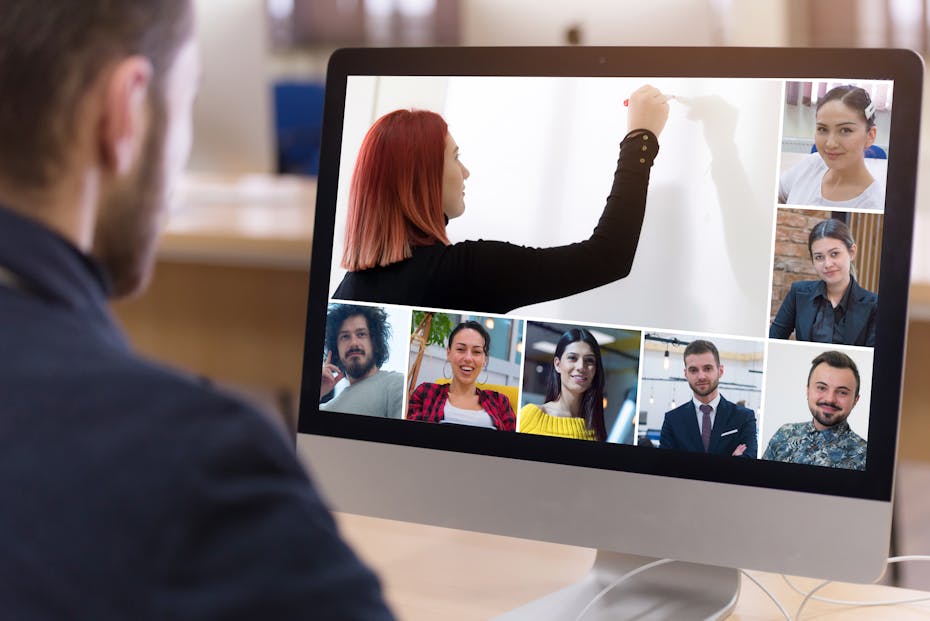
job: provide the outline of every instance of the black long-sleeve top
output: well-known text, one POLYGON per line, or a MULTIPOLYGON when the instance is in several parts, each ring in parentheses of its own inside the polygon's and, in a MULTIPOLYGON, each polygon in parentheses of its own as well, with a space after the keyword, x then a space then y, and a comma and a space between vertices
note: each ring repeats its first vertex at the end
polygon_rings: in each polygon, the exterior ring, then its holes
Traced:
POLYGON ((590 238, 573 244, 547 248, 527 247, 500 241, 466 241, 450 245, 438 244, 413 248, 411 258, 393 264, 347 273, 332 297, 337 299, 432 307, 494 313, 506 313, 516 308, 572 295, 624 278, 631 270, 643 222, 650 169, 658 152, 656 135, 646 130, 634 130, 620 144, 620 153, 612 187, 603 212, 590 238), (585 265, 585 270, 578 270, 577 265, 585 265))

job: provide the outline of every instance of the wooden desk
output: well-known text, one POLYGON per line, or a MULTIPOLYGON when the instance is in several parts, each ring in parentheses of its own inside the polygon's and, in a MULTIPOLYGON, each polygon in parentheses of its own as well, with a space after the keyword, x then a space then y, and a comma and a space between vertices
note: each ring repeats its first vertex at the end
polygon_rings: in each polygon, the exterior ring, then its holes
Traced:
MULTIPOLYGON (((593 560, 594 550, 344 514, 337 514, 344 535, 368 564, 381 576, 387 599, 402 621, 459 621, 486 620, 574 582, 586 573, 593 560)), ((855 608, 810 602, 805 607, 802 619, 835 620, 927 620, 930 616, 930 604, 872 608, 855 608)), ((744 577, 736 610, 730 618, 735 621, 775 621, 783 618, 778 609, 756 586, 744 577)), ((819 592, 825 597, 856 600, 900 599, 930 594, 882 586, 838 584, 819 592)), ((791 591, 779 575, 751 572, 774 593, 793 616, 803 598, 791 591)), ((820 581, 796 579, 799 587, 811 589, 820 581)))

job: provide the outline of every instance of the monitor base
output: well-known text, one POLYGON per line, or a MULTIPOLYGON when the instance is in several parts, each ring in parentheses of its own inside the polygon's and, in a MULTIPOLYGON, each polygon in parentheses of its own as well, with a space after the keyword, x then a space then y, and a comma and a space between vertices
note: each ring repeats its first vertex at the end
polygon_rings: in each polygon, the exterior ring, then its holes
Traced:
POLYGON ((578 582, 520 607, 497 618, 497 621, 538 621, 542 620, 595 621, 634 619, 640 621, 721 619, 731 613, 739 596, 740 582, 739 570, 682 562, 673 562, 648 569, 622 582, 604 595, 578 620, 578 616, 602 589, 624 575, 655 560, 651 558, 603 551, 599 550, 590 572, 578 582))

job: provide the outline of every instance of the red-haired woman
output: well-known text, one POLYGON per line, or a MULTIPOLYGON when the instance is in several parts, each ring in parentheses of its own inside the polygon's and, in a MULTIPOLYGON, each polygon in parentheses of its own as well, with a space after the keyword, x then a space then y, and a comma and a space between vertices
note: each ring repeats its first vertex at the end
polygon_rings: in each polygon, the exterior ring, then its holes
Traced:
POLYGON ((436 112, 397 110, 379 118, 364 137, 354 172, 350 192, 342 266, 348 271, 333 297, 341 299, 501 313, 517 308, 582 292, 625 277, 631 268, 643 221, 650 168, 658 151, 657 137, 668 119, 668 97, 652 86, 643 86, 629 97, 628 132, 620 146, 620 155, 609 198, 591 238, 571 245, 548 248, 531 248, 503 242, 478 240, 451 244, 446 234, 446 223, 464 212, 464 181, 470 174, 458 158, 458 149, 443 119, 436 112))

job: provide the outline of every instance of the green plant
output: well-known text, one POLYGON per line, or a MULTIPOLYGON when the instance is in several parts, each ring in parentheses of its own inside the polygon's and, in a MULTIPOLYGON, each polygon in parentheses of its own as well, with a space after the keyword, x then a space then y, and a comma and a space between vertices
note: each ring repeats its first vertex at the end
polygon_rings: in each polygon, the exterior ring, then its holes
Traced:
POLYGON ((433 313, 425 311, 413 311, 413 318, 411 334, 420 326, 427 314, 432 314, 432 321, 430 329, 427 335, 427 345, 438 345, 444 347, 446 346, 448 337, 455 325, 452 316, 444 313, 433 313))

